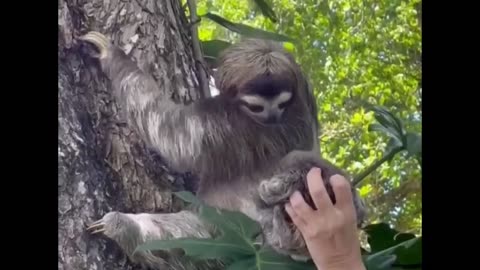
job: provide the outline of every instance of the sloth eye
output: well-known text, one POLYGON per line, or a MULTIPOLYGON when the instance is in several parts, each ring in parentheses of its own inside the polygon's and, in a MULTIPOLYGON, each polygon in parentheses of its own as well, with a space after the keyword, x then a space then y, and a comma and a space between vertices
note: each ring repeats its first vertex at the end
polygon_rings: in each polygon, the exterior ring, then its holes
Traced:
POLYGON ((281 103, 277 106, 281 109, 284 109, 288 104, 288 102, 282 102, 284 103, 281 103))
POLYGON ((264 110, 263 106, 257 105, 250 105, 248 104, 246 105, 249 110, 256 113, 262 112, 264 110))

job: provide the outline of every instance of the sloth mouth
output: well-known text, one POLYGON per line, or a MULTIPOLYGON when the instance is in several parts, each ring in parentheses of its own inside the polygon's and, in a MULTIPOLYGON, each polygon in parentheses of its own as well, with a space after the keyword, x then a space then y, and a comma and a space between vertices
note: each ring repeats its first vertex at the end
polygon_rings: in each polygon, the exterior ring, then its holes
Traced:
POLYGON ((261 125, 261 126, 270 127, 277 127, 282 125, 282 119, 274 116, 270 117, 266 119, 259 119, 252 116, 251 118, 257 123, 261 125))

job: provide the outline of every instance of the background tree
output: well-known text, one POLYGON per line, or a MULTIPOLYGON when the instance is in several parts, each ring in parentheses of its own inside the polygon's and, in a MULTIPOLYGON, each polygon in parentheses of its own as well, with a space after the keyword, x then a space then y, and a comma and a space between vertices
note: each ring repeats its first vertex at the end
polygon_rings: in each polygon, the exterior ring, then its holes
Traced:
POLYGON ((58 143, 59 165, 58 169, 59 215, 59 269, 69 270, 94 269, 133 269, 119 249, 109 241, 102 241, 85 233, 85 224, 96 220, 109 211, 115 210, 129 212, 149 212, 172 211, 175 207, 171 193, 186 178, 169 171, 158 157, 152 156, 136 135, 117 115, 119 110, 110 93, 109 81, 90 63, 85 63, 75 38, 89 30, 96 30, 106 34, 123 47, 136 59, 141 67, 155 77, 165 94, 183 102, 188 102, 199 97, 197 71, 194 59, 190 32, 184 12, 177 0, 113 1, 87 0, 76 1, 67 0, 59 2, 58 10, 59 18, 58 54, 59 58, 58 92, 59 104, 58 116, 59 126, 58 143))

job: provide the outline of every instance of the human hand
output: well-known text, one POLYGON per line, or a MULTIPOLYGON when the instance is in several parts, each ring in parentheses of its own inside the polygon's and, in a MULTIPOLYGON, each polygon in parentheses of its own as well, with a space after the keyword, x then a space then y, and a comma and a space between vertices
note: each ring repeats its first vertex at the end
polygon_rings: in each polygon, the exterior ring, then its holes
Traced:
POLYGON ((285 205, 286 211, 303 236, 311 256, 315 264, 319 270, 366 270, 361 258, 360 245, 358 238, 356 217, 351 190, 350 182, 340 175, 333 175, 330 180, 331 185, 335 194, 336 201, 335 206, 330 199, 321 176, 320 168, 313 168, 307 175, 308 188, 317 210, 314 210, 306 203, 301 194, 297 191, 290 196, 290 202, 285 205))

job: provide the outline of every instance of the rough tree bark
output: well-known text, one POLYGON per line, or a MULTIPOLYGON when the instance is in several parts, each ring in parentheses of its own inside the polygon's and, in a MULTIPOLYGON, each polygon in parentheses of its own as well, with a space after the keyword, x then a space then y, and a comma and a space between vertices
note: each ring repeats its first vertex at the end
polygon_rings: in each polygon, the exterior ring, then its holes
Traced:
POLYGON ((186 103, 199 97, 198 84, 187 22, 179 0, 138 0, 132 1, 110 0, 60 0, 58 4, 59 25, 58 48, 59 65, 58 83, 59 112, 58 166, 59 218, 58 244, 59 252, 58 263, 59 269, 134 269, 120 250, 113 242, 85 233, 85 225, 100 218, 109 211, 137 212, 174 211, 176 206, 170 192, 186 178, 169 171, 159 158, 152 155, 134 132, 126 126, 124 120, 118 117, 119 109, 111 97, 109 82, 92 63, 87 63, 78 48, 76 38, 90 30, 99 31, 107 35, 129 52, 144 70, 153 74, 164 94, 186 103))

